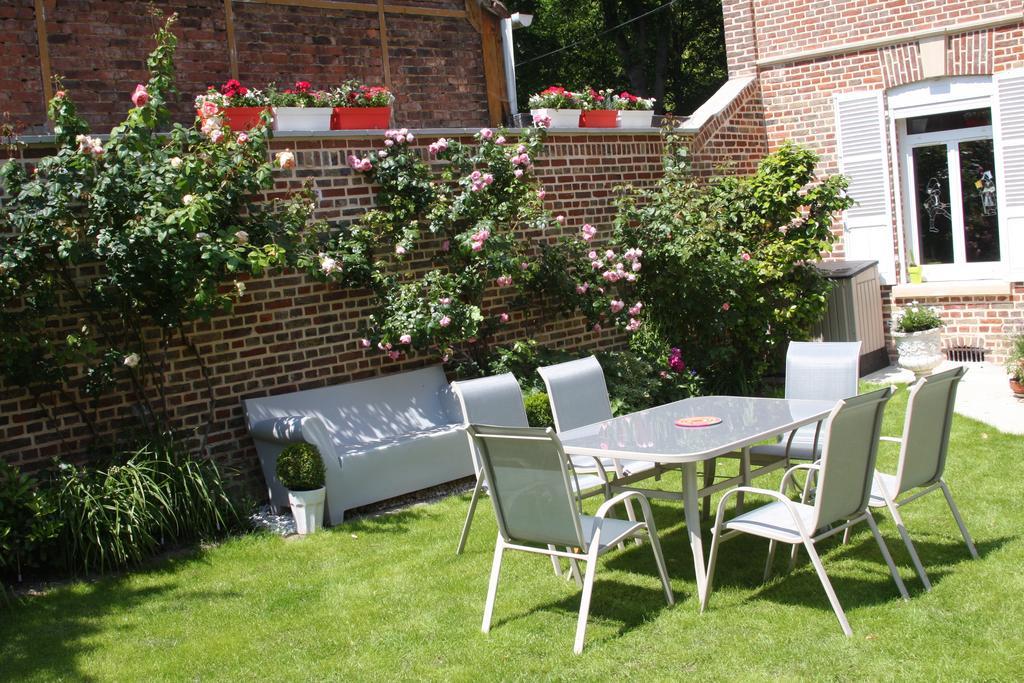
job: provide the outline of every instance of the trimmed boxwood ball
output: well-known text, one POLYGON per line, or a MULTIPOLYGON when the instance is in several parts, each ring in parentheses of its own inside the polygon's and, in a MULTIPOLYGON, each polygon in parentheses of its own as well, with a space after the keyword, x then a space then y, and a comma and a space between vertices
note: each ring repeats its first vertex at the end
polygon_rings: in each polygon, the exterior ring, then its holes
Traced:
POLYGON ((308 443, 298 443, 287 446, 278 457, 276 467, 276 474, 278 479, 285 488, 291 491, 307 491, 322 488, 325 482, 325 469, 318 448, 308 443))
POLYGON ((548 394, 541 392, 536 392, 525 395, 524 404, 530 427, 554 427, 554 423, 549 401, 548 394))

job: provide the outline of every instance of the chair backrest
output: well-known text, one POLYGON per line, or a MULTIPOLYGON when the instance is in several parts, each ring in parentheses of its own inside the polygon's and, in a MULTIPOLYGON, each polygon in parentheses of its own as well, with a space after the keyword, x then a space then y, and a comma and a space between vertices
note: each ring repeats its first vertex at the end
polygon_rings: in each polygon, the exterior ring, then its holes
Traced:
MULTIPOLYGON (((517 380, 511 373, 497 375, 468 380, 452 382, 451 387, 458 401, 465 425, 478 424, 520 427, 529 426, 521 390, 517 380)), ((473 456, 475 471, 479 474, 481 466, 473 438, 469 436, 470 450, 473 456)))
POLYGON ((791 399, 823 400, 836 401, 858 394, 859 360, 861 342, 790 342, 787 351, 785 385, 785 397, 791 399))
MULTIPOLYGON (((838 401, 857 394, 858 390, 860 342, 795 342, 790 342, 787 350, 785 384, 785 397, 791 399, 838 401)), ((793 440, 795 444, 808 444, 813 443, 816 429, 815 424, 798 429, 793 440)))
POLYGON ((557 437, 551 429, 503 427, 472 424, 466 427, 479 453, 490 490, 500 533, 506 541, 521 544, 547 544, 585 548, 578 507, 571 483, 572 475, 567 467, 567 458, 557 437))
POLYGON ((561 432, 612 418, 611 408, 603 370, 594 355, 581 359, 539 368, 538 372, 544 381, 552 410, 556 431, 561 432))
POLYGON ((815 530, 834 522, 852 517, 864 511, 869 501, 884 409, 893 392, 892 386, 861 395, 849 397, 839 402, 828 417, 827 436, 822 455, 815 504, 815 530))
POLYGON ((897 474, 898 488, 892 495, 937 481, 943 474, 947 452, 956 394, 959 382, 966 372, 966 368, 959 367, 922 378, 911 388, 904 425, 903 437, 897 474))

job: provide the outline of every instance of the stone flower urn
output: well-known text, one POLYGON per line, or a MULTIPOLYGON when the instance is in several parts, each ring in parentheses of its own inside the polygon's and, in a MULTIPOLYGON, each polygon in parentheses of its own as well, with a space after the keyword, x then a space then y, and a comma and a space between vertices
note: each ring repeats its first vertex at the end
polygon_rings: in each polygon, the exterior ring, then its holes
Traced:
POLYGON ((898 355, 898 363, 900 367, 914 372, 916 378, 920 378, 929 374, 944 361, 944 357, 941 347, 941 327, 915 332, 892 332, 898 355))

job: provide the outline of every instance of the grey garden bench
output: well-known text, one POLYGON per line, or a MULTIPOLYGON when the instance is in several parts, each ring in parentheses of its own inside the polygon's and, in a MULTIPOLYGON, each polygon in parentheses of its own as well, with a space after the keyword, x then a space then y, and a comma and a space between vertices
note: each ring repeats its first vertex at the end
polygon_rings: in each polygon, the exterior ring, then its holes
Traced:
POLYGON ((305 442, 318 446, 326 468, 327 515, 331 524, 341 523, 347 510, 475 474, 459 406, 452 395, 441 365, 413 371, 269 397, 243 400, 249 430, 254 438, 272 506, 288 506, 287 492, 275 477, 276 457, 288 443, 305 442))

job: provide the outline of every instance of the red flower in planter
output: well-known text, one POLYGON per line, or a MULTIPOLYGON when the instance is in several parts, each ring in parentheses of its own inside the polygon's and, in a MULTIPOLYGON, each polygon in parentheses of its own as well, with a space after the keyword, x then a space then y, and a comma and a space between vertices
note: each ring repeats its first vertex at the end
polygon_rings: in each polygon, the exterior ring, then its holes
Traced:
MULTIPOLYGON (((310 83, 306 81, 297 81, 294 86, 294 90, 298 93, 304 94, 310 91, 311 87, 310 83)), ((289 92, 288 90, 284 92, 289 92)))

